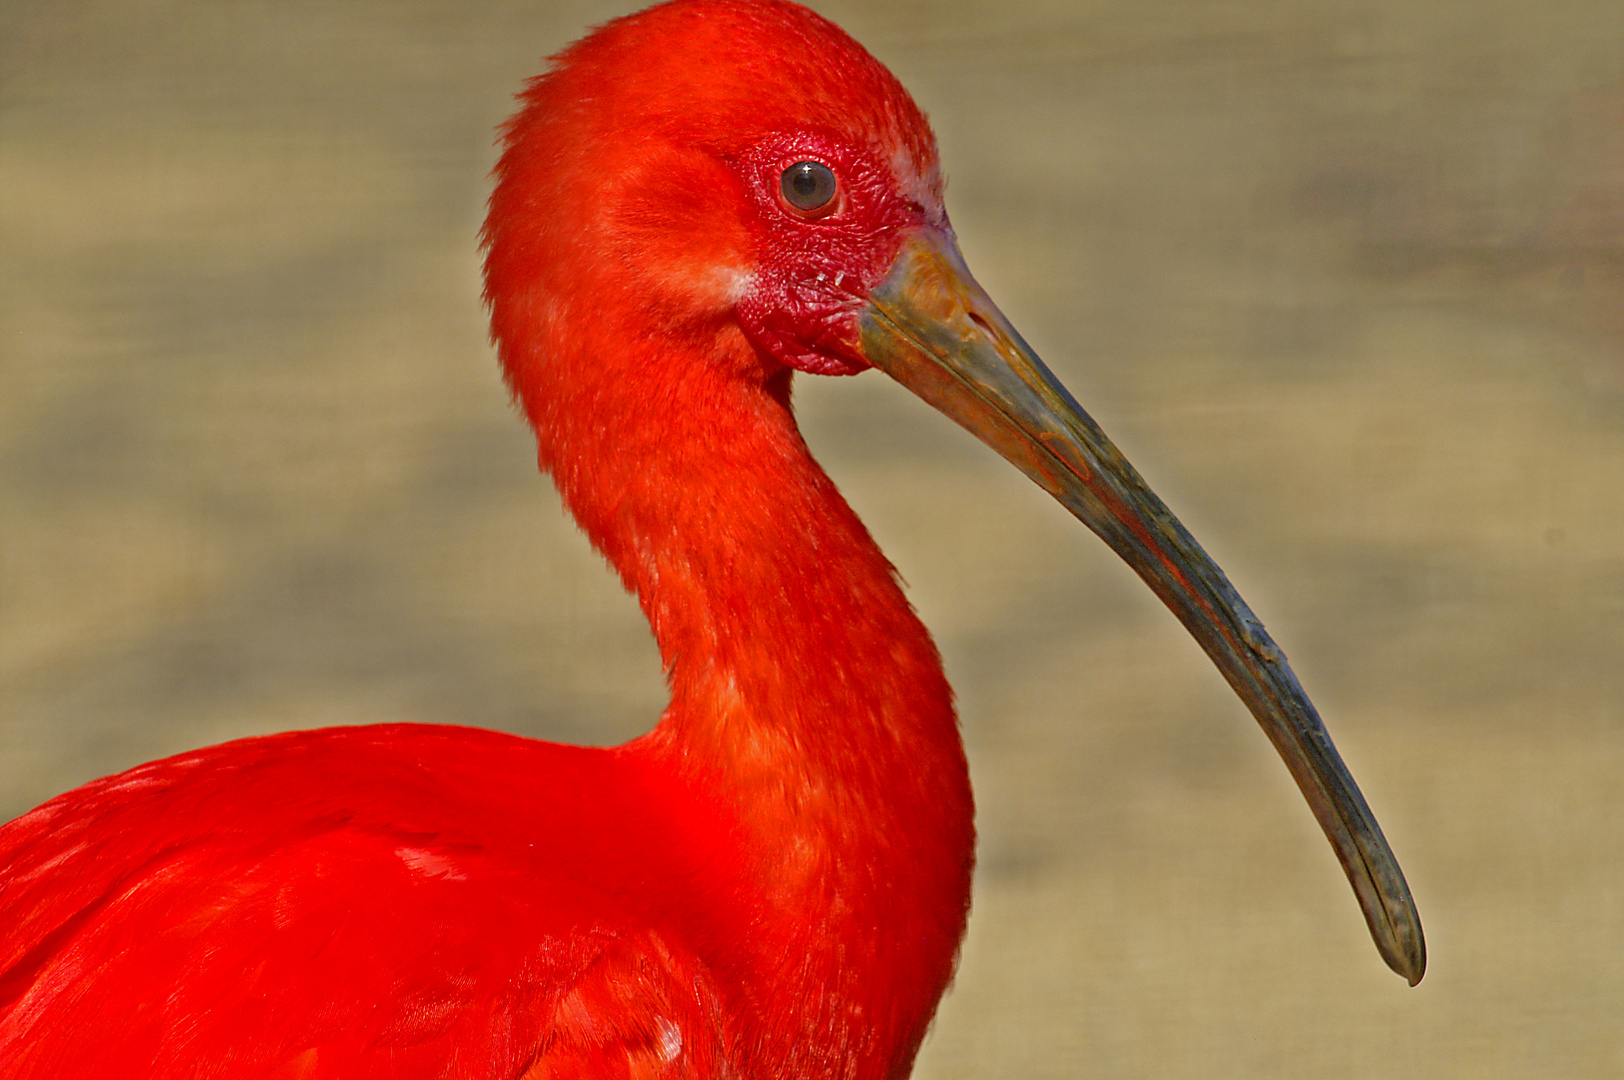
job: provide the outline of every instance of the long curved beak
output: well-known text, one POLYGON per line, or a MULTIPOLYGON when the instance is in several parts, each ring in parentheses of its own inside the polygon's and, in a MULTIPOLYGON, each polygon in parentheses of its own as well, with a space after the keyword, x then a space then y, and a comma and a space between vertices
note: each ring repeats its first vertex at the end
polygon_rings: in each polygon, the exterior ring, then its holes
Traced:
POLYGON ((1194 636, 1259 722, 1298 784, 1342 864, 1384 961, 1414 986, 1426 969, 1423 931, 1404 876, 1369 808, 1282 653, 1218 567, 1018 334, 972 278, 950 233, 922 228, 907 239, 886 278, 873 291, 858 320, 866 359, 1001 453, 1109 544, 1144 580, 1194 636))

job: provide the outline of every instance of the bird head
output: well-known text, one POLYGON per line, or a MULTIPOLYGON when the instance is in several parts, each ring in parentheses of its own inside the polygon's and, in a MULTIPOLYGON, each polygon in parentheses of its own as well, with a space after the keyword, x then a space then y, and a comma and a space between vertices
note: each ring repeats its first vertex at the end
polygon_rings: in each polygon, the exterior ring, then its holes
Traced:
MULTIPOLYGON (((612 309, 627 330, 667 337, 685 331, 704 336, 733 325, 754 345, 752 360, 822 374, 852 374, 870 366, 860 346, 860 315, 872 289, 886 276, 907 236, 927 230, 949 236, 934 138, 923 114, 894 77, 838 27, 798 5, 768 1, 679 0, 609 24, 564 52, 522 95, 524 106, 508 126, 486 233, 488 294, 510 379, 522 395, 535 376, 517 321, 530 326, 537 306, 584 307, 595 322, 612 309)), ((735 356, 730 350, 704 349, 706 357, 735 356)))

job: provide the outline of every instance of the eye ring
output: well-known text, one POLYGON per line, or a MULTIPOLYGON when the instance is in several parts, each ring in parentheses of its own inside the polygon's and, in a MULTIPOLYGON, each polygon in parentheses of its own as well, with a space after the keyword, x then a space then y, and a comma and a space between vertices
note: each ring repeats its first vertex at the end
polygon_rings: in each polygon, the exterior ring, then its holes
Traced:
POLYGON ((809 219, 823 216, 835 209, 838 204, 839 185, 835 173, 826 164, 809 159, 796 162, 784 170, 780 178, 780 194, 785 206, 797 215, 809 219))

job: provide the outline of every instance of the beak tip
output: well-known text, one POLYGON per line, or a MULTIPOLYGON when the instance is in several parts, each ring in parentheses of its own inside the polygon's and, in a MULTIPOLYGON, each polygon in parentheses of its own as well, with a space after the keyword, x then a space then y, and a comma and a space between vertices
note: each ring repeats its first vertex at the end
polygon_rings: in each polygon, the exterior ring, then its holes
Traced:
POLYGON ((1408 970, 1399 972, 1408 980, 1409 986, 1414 987, 1418 985, 1425 976, 1427 961, 1423 945, 1415 956, 1406 958, 1409 962, 1408 970))
POLYGON ((1386 933, 1376 934, 1378 949, 1390 969, 1404 978, 1411 987, 1418 985, 1424 977, 1427 965, 1426 945, 1419 919, 1413 903, 1409 901, 1406 888, 1405 901, 1397 913, 1403 917, 1389 922, 1386 933))

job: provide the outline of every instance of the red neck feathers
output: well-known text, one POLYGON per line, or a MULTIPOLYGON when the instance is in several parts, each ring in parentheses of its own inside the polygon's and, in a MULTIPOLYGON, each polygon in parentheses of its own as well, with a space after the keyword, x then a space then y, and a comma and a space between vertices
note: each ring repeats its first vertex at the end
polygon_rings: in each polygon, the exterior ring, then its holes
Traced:
POLYGON ((761 1063, 799 1075, 904 1075, 950 974, 967 911, 974 838, 967 769, 937 651, 904 598, 892 569, 802 442, 790 408, 791 370, 739 319, 772 239, 749 201, 749 154, 764 140, 807 136, 803 117, 770 115, 756 86, 747 123, 712 131, 693 118, 718 116, 715 97, 739 96, 736 83, 709 84, 692 72, 739 71, 740 62, 684 65, 658 51, 674 40, 700 54, 754 49, 756 82, 788 69, 796 107, 836 90, 751 41, 788 20, 798 34, 828 34, 851 57, 838 76, 872 103, 867 124, 915 159, 934 159, 922 119, 887 73, 840 32, 803 10, 773 4, 707 5, 707 33, 664 34, 659 20, 692 19, 695 5, 677 4, 613 24, 556 59, 509 127, 486 230, 488 303, 506 374, 538 437, 539 456, 579 523, 639 598, 658 640, 673 698, 657 729, 624 749, 672 761, 700 792, 731 807, 757 861, 747 872, 764 905, 760 925, 750 929, 763 998, 751 1012, 761 1063), (662 78, 647 75, 656 54, 662 78))

